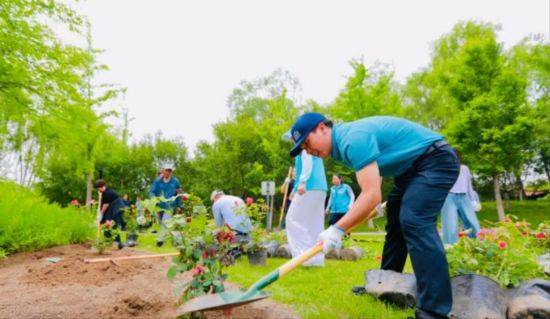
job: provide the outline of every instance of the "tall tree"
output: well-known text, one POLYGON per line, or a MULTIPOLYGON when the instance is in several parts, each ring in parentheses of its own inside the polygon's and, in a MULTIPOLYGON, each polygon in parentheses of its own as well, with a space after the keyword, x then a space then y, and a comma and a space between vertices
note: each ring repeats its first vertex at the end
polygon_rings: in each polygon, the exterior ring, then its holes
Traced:
POLYGON ((503 50, 502 44, 497 42, 495 34, 496 27, 489 24, 473 22, 458 23, 450 33, 440 38, 435 44, 431 71, 451 101, 455 115, 444 131, 451 141, 472 164, 473 170, 481 174, 492 176, 499 219, 505 218, 500 188, 500 178, 505 171, 511 172, 529 159, 531 155, 529 151, 534 125, 527 102, 527 79, 516 70, 503 50))

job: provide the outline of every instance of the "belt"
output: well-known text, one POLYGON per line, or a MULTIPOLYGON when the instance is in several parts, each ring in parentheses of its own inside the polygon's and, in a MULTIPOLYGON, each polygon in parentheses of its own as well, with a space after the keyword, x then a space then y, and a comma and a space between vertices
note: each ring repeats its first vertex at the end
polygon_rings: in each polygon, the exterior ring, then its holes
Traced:
POLYGON ((429 154, 443 146, 448 145, 448 143, 444 140, 439 140, 441 141, 437 141, 430 145, 426 151, 425 151, 424 155, 425 155, 429 154))

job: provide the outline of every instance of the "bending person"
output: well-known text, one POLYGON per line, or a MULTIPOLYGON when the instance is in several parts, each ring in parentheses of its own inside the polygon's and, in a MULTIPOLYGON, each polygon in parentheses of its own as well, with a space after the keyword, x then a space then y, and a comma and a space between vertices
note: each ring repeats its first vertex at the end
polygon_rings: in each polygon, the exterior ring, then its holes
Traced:
POLYGON ((225 195, 223 191, 219 190, 214 190, 211 195, 211 200, 213 203, 212 210, 216 225, 218 227, 226 226, 236 232, 236 237, 238 242, 243 243, 247 242, 251 239, 249 234, 252 228, 252 224, 247 214, 245 201, 238 197, 229 195, 225 195))
POLYGON ((402 272, 409 254, 417 283, 416 318, 446 318, 453 304, 448 265, 442 243, 437 230, 437 219, 447 195, 457 179, 459 172, 459 162, 453 150, 438 133, 408 120, 387 116, 368 117, 352 122, 335 125, 319 113, 306 113, 299 117, 294 124, 291 131, 295 144, 289 155, 297 157, 304 149, 310 154, 324 158, 331 157, 354 170, 361 192, 347 214, 320 234, 319 238, 324 244, 324 251, 341 247, 343 234, 362 222, 381 201, 381 176, 394 177, 394 186, 388 197, 386 235, 382 260, 382 269, 402 272))

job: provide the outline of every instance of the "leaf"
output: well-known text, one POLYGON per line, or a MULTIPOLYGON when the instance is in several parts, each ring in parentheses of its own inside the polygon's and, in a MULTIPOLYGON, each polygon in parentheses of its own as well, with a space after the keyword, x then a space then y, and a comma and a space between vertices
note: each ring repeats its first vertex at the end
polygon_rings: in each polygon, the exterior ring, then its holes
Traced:
POLYGON ((168 279, 173 280, 175 276, 179 273, 179 269, 180 269, 178 266, 174 265, 175 266, 171 266, 168 271, 167 274, 168 279))

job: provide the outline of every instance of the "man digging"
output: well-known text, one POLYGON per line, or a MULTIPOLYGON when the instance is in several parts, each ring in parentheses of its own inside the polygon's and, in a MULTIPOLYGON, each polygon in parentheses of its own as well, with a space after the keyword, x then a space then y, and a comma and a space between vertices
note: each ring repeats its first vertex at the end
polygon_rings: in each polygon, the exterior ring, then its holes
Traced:
POLYGON ((308 153, 322 158, 331 157, 354 170, 361 192, 344 217, 321 233, 318 239, 324 243, 324 252, 341 247, 343 235, 362 222, 381 200, 381 177, 394 177, 394 185, 388 197, 386 234, 381 269, 402 272, 409 253, 417 282, 417 301, 416 318, 446 318, 452 307, 452 294, 448 267, 443 246, 436 227, 437 217, 450 190, 458 176, 459 162, 453 150, 444 140, 442 136, 422 126, 403 119, 386 116, 369 117, 357 121, 335 125, 320 113, 307 113, 300 116, 292 126, 291 133, 295 144, 289 154, 295 158, 304 148, 308 153))

